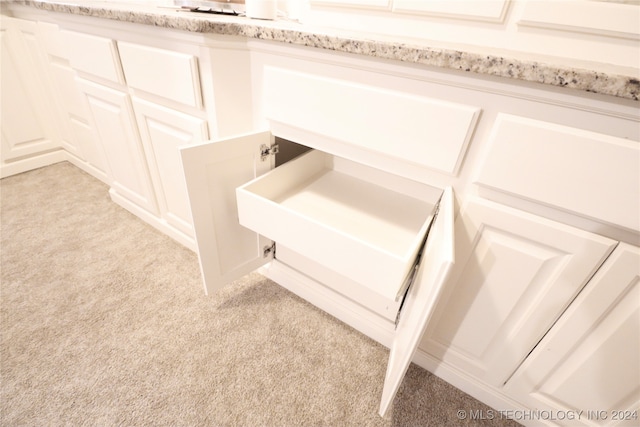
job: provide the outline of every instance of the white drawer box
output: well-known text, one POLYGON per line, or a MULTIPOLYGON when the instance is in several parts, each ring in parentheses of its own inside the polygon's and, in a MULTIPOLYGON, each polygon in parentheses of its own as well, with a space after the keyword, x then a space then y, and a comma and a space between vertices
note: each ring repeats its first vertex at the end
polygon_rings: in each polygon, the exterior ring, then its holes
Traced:
POLYGON ((63 40, 66 45, 70 63, 73 68, 80 72, 88 75, 84 77, 95 77, 116 83, 123 84, 124 80, 115 44, 113 40, 107 38, 65 30, 66 31, 62 31, 63 40))
POLYGON ((319 151, 311 151, 239 188, 236 192, 240 224, 319 263, 344 276, 368 287, 390 300, 396 299, 423 243, 442 190, 408 181, 319 151))
POLYGON ((124 42, 118 42, 118 47, 126 80, 129 87, 172 100, 182 104, 198 108, 202 108, 202 100, 197 61, 195 56, 187 54, 124 42))

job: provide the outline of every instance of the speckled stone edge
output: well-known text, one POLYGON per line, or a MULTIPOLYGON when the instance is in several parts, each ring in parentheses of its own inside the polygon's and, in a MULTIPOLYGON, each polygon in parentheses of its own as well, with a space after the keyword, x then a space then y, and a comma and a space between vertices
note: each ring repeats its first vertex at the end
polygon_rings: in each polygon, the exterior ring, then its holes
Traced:
POLYGON ((49 11, 96 17, 194 32, 238 36, 272 41, 419 64, 463 71, 555 86, 564 87, 638 101, 640 97, 640 79, 631 76, 599 72, 587 69, 560 66, 533 61, 447 49, 355 38, 287 27, 286 23, 255 21, 234 22, 225 17, 218 19, 214 16, 201 17, 188 14, 170 14, 148 10, 127 10, 121 7, 110 7, 104 3, 99 5, 92 4, 78 5, 60 2, 29 0, 6 0, 2 3, 19 4, 49 11))

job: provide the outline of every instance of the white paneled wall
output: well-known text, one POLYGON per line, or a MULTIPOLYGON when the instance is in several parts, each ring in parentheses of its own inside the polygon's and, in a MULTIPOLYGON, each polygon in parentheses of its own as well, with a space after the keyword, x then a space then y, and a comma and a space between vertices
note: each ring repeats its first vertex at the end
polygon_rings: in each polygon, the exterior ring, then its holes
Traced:
POLYGON ((310 8, 302 20, 306 23, 359 31, 380 36, 392 36, 407 43, 426 41, 432 46, 454 47, 461 44, 467 49, 485 52, 490 48, 509 50, 511 56, 521 51, 525 58, 535 60, 539 56, 554 56, 558 62, 595 61, 605 67, 615 66, 633 68, 621 72, 638 74, 640 59, 640 1, 550 0, 310 0, 310 8))

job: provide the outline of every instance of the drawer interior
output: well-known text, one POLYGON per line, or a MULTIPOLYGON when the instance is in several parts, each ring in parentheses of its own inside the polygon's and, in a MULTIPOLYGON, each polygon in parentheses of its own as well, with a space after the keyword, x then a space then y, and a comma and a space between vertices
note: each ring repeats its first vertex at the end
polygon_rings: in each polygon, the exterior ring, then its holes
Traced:
POLYGON ((442 190, 399 177, 318 151, 312 150, 238 189, 238 205, 241 224, 314 260, 393 299, 413 264, 418 251, 421 247, 442 190))

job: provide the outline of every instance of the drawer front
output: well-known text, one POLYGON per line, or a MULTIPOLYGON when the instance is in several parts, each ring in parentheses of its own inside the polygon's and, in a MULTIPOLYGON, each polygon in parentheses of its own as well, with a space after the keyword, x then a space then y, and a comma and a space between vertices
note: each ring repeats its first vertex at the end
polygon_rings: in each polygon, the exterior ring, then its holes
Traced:
POLYGON ((48 54, 59 58, 67 59, 69 54, 61 33, 58 26, 54 24, 42 22, 38 22, 39 30, 42 37, 42 41, 45 49, 48 54))
POLYGON ((68 48, 69 60, 72 67, 76 70, 86 74, 113 82, 123 84, 124 80, 117 53, 115 42, 107 38, 70 31, 63 31, 63 39, 68 48))
POLYGON ((395 322, 402 303, 402 299, 396 300, 385 298, 378 293, 363 285, 345 277, 311 259, 305 257, 281 244, 277 244, 277 260, 291 267, 316 281, 325 287, 344 296, 385 319, 390 322, 395 322))
POLYGON ((185 105, 202 108, 202 101, 197 61, 193 55, 186 54, 123 42, 119 42, 118 46, 126 80, 129 87, 172 100, 185 105))
POLYGON ((318 151, 312 151, 239 188, 237 192, 238 211, 240 224, 340 274, 365 286, 390 300, 396 299, 421 247, 442 190, 413 182, 413 194, 409 193, 405 180, 349 162, 318 151))
POLYGON ((636 231, 640 229, 640 146, 638 142, 602 134, 517 116, 503 114, 498 117, 491 138, 491 144, 489 152, 478 179, 479 184, 503 191, 614 225, 636 231))
POLYGON ((264 72, 265 114, 268 119, 340 141, 362 149, 449 174, 456 174, 476 124, 480 112, 479 108, 355 83, 271 67, 266 67, 264 72))

